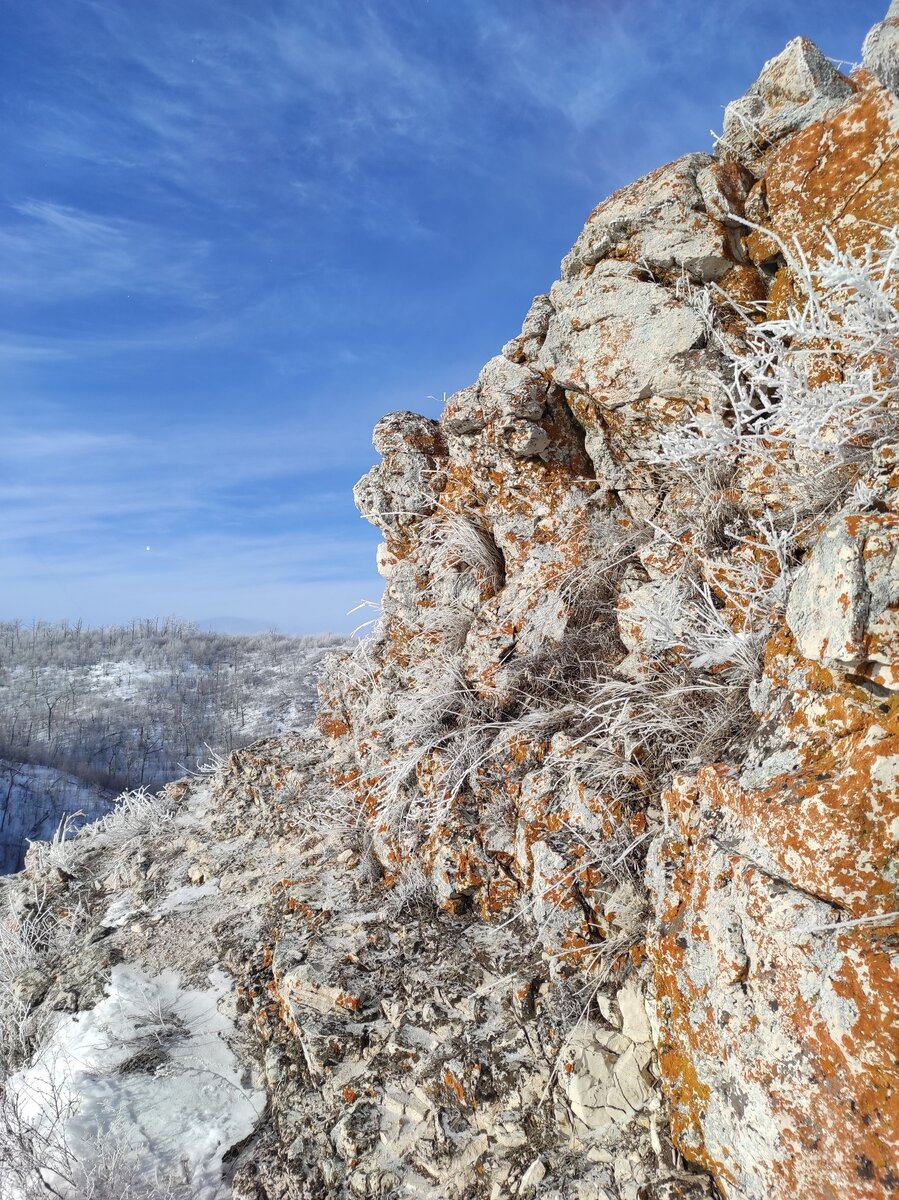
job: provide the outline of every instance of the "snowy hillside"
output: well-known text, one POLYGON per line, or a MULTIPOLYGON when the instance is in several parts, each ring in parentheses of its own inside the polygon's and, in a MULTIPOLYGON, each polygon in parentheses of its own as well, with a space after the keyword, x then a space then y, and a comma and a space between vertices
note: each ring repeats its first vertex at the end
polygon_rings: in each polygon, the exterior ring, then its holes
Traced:
POLYGON ((311 720, 318 670, 329 648, 343 643, 341 637, 291 637, 275 633, 243 637, 202 630, 185 622, 145 620, 127 626, 89 629, 65 623, 24 626, 17 622, 0 623, 0 873, 19 869, 27 839, 50 837, 63 816, 78 813, 88 820, 103 814, 118 792, 139 787, 155 789, 197 767, 198 763, 267 735, 305 726, 311 720))
POLYGON ((98 785, 84 783, 74 776, 55 768, 0 758, 0 873, 8 873, 19 869, 28 840, 51 839, 63 815, 83 814, 77 821, 95 819, 109 811, 114 794, 98 785))

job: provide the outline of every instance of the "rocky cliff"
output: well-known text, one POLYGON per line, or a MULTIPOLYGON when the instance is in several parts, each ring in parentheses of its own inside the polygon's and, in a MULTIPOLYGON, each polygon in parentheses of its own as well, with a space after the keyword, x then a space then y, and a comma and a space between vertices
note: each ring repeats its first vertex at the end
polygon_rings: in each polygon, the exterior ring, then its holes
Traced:
MULTIPOLYGON (((373 436, 382 461, 356 487, 359 510, 382 531, 383 614, 373 636, 331 664, 314 738, 265 742, 133 809, 124 833, 114 817, 65 846, 38 848, 9 890, 9 936, 33 923, 34 960, 7 985, 20 1014, 18 1052, 8 1054, 7 1146, 34 1122, 35 1065, 51 1045, 57 1062, 67 1026, 137 964, 150 982, 169 967, 206 996, 213 967, 229 973, 233 1052, 248 1072, 232 1084, 255 1120, 219 1140, 220 1188, 193 1143, 179 1152, 183 1178, 167 1175, 168 1195, 234 1196, 244 1200, 326 1196, 545 1197, 585 1200, 830 1200, 887 1198, 899 1192, 899 959, 897 955, 899 499, 896 272, 899 207, 899 3, 866 40, 864 66, 843 75, 806 39, 792 41, 727 113, 714 154, 690 154, 617 193, 594 209, 549 292, 536 298, 520 331, 434 422, 404 411, 383 418, 373 436)), ((83 1128, 52 1167, 65 1195, 83 1195, 91 1142, 83 1128)), ((175 1043, 157 1032, 153 1077, 178 1080, 175 1043)), ((147 1136, 120 1161, 160 1162, 163 1141, 147 1136)), ((16 1186, 39 1186, 20 1154, 16 1186)))

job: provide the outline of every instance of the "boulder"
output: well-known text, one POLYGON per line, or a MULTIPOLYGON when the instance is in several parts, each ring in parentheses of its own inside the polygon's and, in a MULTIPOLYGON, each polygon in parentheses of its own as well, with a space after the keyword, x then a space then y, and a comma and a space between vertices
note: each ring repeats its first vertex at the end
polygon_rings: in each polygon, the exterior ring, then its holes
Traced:
POLYGON ((886 87, 895 92, 899 92, 899 2, 892 0, 885 19, 872 28, 865 40, 863 48, 863 65, 886 87))
POLYGON ((790 42, 781 54, 767 62, 746 95, 726 106, 722 135, 715 146, 715 153, 723 159, 740 163, 758 176, 764 174, 767 152, 786 137, 830 115, 853 95, 852 83, 834 67, 815 45, 802 36, 790 42))

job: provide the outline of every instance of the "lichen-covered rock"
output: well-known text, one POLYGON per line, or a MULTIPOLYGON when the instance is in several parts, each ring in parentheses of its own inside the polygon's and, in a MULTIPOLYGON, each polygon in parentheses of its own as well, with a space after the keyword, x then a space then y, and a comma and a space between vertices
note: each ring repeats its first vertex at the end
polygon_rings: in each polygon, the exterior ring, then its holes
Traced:
POLYGON ((412 413, 394 413, 380 420, 372 438, 384 460, 356 485, 354 497, 361 512, 373 523, 384 529, 401 530, 412 519, 427 515, 434 510, 439 487, 434 478, 434 463, 441 449, 440 433, 437 423, 412 413))
POLYGON ((677 296, 673 289, 648 278, 636 261, 613 260, 598 263, 588 276, 560 280, 550 291, 555 310, 541 354, 555 382, 567 390, 572 411, 586 432, 585 446, 602 487, 638 487, 649 482, 631 460, 647 458, 657 450, 661 434, 691 407, 713 409, 723 401, 719 357, 705 346, 706 332, 701 316, 691 304, 677 296))
POLYGON ((895 92, 899 92, 899 2, 892 0, 885 19, 873 27, 866 38, 863 49, 863 63, 866 69, 872 72, 884 86, 895 92))
MULTIPOLYGON (((853 78, 854 94, 840 107, 822 119, 817 119, 770 152, 763 181, 759 185, 757 217, 771 234, 755 229, 745 240, 746 251, 755 263, 777 263, 785 245, 790 247, 796 237, 812 261, 821 254, 830 235, 839 245, 860 247, 871 239, 871 230, 889 223, 899 204, 899 96, 881 86, 872 76, 862 71, 853 78)), ((787 272, 782 268, 772 296, 779 316, 789 295, 787 272)))
MULTIPOLYGON (((813 1199, 886 1200, 896 1188, 895 1166, 899 1152, 899 1075, 896 1063, 899 969, 888 937, 889 923, 842 927, 841 907, 801 885, 823 884, 832 893, 827 866, 854 868, 852 842, 832 845, 825 865, 799 879, 766 854, 752 855, 751 836, 734 845, 730 834, 744 832, 744 820, 732 814, 766 801, 759 794, 739 795, 739 787, 708 768, 695 780, 683 780, 667 797, 668 831, 652 853, 651 874, 656 892, 658 927, 651 946, 656 968, 660 1065, 671 1105, 674 1134, 682 1153, 711 1169, 725 1195, 770 1200, 799 1195, 813 1199), (724 791, 731 810, 719 804, 724 791)), ((781 836, 803 782, 812 791, 815 776, 793 774, 766 802, 780 817, 781 836)), ((849 912, 879 907, 877 901, 854 906, 849 912)), ((789 834, 795 845, 804 835, 801 829, 789 834)), ((844 771, 853 775, 849 750, 844 771)))
POLYGON ((621 260, 642 265, 650 271, 664 273, 682 270, 701 281, 714 280, 726 272, 739 254, 738 244, 705 205, 702 179, 708 195, 708 169, 714 165, 711 157, 703 154, 690 154, 652 173, 634 184, 620 190, 593 211, 577 241, 562 263, 562 279, 575 279, 603 260, 621 260))
POLYGON ((713 161, 697 172, 696 181, 707 212, 717 221, 740 227, 745 216, 745 205, 754 180, 750 172, 739 163, 731 161, 713 161))
POLYGON ((837 518, 822 534, 793 584, 786 612, 787 622, 797 641, 797 647, 805 658, 859 667, 872 663, 871 673, 880 683, 891 682, 899 653, 899 542, 899 518, 891 514, 853 514, 837 518))
MULTIPOLYGON (((892 185, 898 102, 883 84, 884 33, 869 41, 869 69, 847 78, 803 38, 767 65, 745 98, 729 106, 716 156, 691 154, 623 189, 594 209, 550 290, 536 298, 520 332, 469 386, 451 398, 408 483, 420 504, 400 499, 401 525, 382 518, 403 463, 387 448, 382 504, 360 498, 384 530, 385 616, 355 677, 343 666, 324 691, 322 729, 332 735, 336 780, 353 790, 388 888, 424 887, 445 912, 507 922, 519 911, 532 921, 555 987, 571 976, 592 980, 590 1010, 607 1020, 577 1026, 561 1043, 555 1107, 561 1130, 629 1139, 644 1113, 664 1125, 653 1058, 608 1015, 627 987, 648 1001, 664 1088, 681 1152, 710 1169, 723 1196, 883 1195, 894 1112, 878 1073, 888 1060, 888 1007, 878 998, 891 970, 869 925, 801 934, 796 928, 887 914, 898 907, 894 864, 897 811, 892 723, 882 707, 893 685, 896 584, 893 557, 895 463, 885 448, 870 453, 866 484, 877 508, 808 521, 797 549, 786 552, 786 515, 812 495, 820 463, 810 451, 789 458, 795 481, 764 450, 687 473, 665 456, 678 431, 730 421, 734 364, 754 320, 782 314, 799 293, 784 253, 796 233, 813 259, 832 229, 838 247, 858 247, 872 225, 899 219, 899 191, 892 185), (706 768, 657 801, 673 745, 697 767, 725 743, 734 762, 706 768), (751 683, 752 714, 733 672, 757 675, 755 656, 768 638, 766 673, 751 683), (851 1117, 838 1111, 835 1079, 852 1073, 851 1117), (652 921, 641 866, 650 843, 652 921), (860 1050, 863 1025, 874 1037, 870 1061, 860 1050), (780 961, 803 1003, 775 975, 780 961), (652 705, 664 693, 669 709, 661 720, 652 705)), ((702 1181, 655 1177, 653 1194, 702 1194, 702 1181)), ((617 1168, 609 1198, 643 1185, 617 1168)), ((864 470, 847 467, 837 481, 845 495, 864 470)))
POLYGON ((716 153, 725 159, 738 161, 759 175, 764 174, 766 152, 787 136, 827 116, 846 101, 852 93, 852 85, 810 41, 801 37, 790 42, 780 55, 766 63, 761 73, 744 97, 727 105, 723 133, 715 148, 716 153))
POLYGON ((655 969, 660 1059, 676 1137, 684 1153, 711 1169, 725 1194, 769 1200, 793 1195, 884 1200, 895 1191, 899 1139, 899 1068, 897 1062, 896 960, 890 937, 899 907, 899 727, 893 705, 862 671, 871 643, 869 629, 881 623, 897 582, 892 551, 893 517, 876 515, 843 515, 828 526, 794 583, 786 615, 796 639, 785 632, 768 645, 765 673, 754 697, 762 728, 742 768, 706 767, 694 778, 681 778, 665 797, 666 829, 650 856, 658 926, 650 943, 655 969))

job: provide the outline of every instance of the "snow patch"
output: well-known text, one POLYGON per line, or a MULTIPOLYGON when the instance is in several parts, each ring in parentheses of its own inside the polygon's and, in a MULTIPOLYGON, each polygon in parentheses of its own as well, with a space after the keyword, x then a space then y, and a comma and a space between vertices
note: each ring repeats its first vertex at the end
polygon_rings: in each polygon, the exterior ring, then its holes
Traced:
POLYGON ((75 1197, 92 1174, 103 1177, 111 1155, 132 1176, 151 1184, 160 1177, 184 1182, 195 1200, 223 1200, 222 1163, 228 1150, 251 1134, 264 1108, 264 1093, 249 1085, 228 1042, 235 1028, 218 1009, 218 1002, 230 991, 231 980, 222 971, 211 972, 208 992, 184 986, 174 970, 152 977, 133 965, 113 966, 107 996, 92 1010, 60 1018, 50 1037, 29 1066, 9 1079, 10 1093, 24 1123, 47 1145, 42 1176, 64 1197, 75 1197))
POLYGON ((216 894, 219 890, 217 882, 211 881, 200 885, 185 885, 177 888, 168 893, 157 907, 157 912, 162 915, 183 911, 189 908, 201 898, 216 894))
POLYGON ((125 895, 117 898, 108 906, 101 919, 101 927, 110 928, 117 928, 125 925, 134 912, 133 905, 129 896, 125 895))

